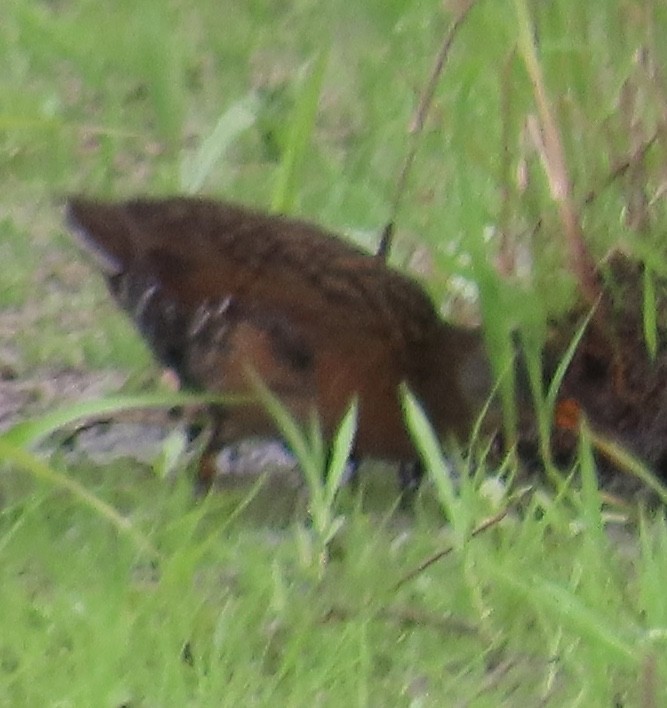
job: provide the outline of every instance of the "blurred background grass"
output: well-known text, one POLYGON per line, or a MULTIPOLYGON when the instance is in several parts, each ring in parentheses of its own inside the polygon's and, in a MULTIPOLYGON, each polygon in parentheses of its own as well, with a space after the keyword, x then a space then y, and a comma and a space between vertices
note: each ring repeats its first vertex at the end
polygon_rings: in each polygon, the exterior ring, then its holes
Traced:
MULTIPOLYGON (((460 3, 340 2, 163 3, 151 0, 100 7, 97 2, 24 2, 8 0, 0 11, 0 167, 3 183, 3 273, 0 301, 11 307, 45 308, 44 285, 66 287, 73 250, 62 241, 54 198, 76 190, 107 197, 180 192, 191 183, 222 116, 223 155, 205 170, 202 192, 267 208, 272 204, 293 125, 312 63, 326 56, 316 123, 298 175, 293 212, 347 234, 373 249, 389 215, 393 192, 407 148, 409 123, 445 28, 460 3)), ((457 41, 437 91, 399 217, 395 264, 412 264, 453 317, 471 318, 465 300, 474 273, 491 306, 490 317, 535 321, 568 308, 573 302, 573 281, 563 264, 562 230, 525 123, 534 111, 531 87, 516 49, 516 17, 509 4, 481 2, 473 9, 457 41), (532 259, 531 273, 511 282, 488 283, 494 272, 474 266, 481 258, 492 264, 508 241, 521 260, 532 259)), ((602 193, 582 214, 587 239, 597 259, 619 244, 632 248, 638 234, 622 222, 628 196, 622 180, 602 189, 615 165, 632 152, 638 141, 654 132, 667 104, 661 71, 666 53, 656 28, 663 26, 665 9, 659 2, 618 2, 599 5, 532 2, 538 47, 548 89, 561 125, 570 175, 578 200, 594 189, 602 193)), ((18 334, 22 357, 72 360, 71 332, 65 343, 43 352, 18 334)), ((663 181, 664 146, 658 143, 648 156, 650 188, 658 195, 663 181)), ((121 345, 106 340, 86 347, 95 360, 119 361, 121 345)), ((659 227, 640 235, 645 246, 660 240, 659 227)), ((658 220, 665 217, 662 198, 651 207, 658 220)), ((67 292, 76 311, 83 293, 67 292)), ((56 343, 61 333, 40 319, 56 343)))
MULTIPOLYGON (((141 193, 168 194, 184 190, 215 143, 210 142, 220 117, 224 152, 206 168, 201 192, 268 208, 272 203, 308 70, 322 53, 326 55, 317 118, 298 177, 293 212, 347 234, 373 250, 390 212, 394 188, 408 145, 407 129, 449 18, 441 3, 334 2, 168 3, 29 2, 8 0, 0 11, 0 143, 3 186, 3 278, 0 301, 11 308, 28 304, 54 344, 35 351, 20 334, 21 360, 71 360, 79 342, 96 361, 123 362, 122 346, 105 335, 96 347, 69 332, 64 343, 58 328, 50 326, 57 304, 40 318, 36 312, 52 305, 43 285, 66 288, 73 249, 62 239, 56 197, 80 191, 111 198, 141 193)), ((457 41, 437 91, 400 212, 394 262, 403 267, 412 262, 450 315, 471 319, 466 300, 474 274, 490 305, 489 317, 536 322, 573 305, 573 279, 564 266, 561 227, 525 124, 534 111, 531 87, 516 49, 516 17, 508 4, 483 2, 473 9, 457 41), (521 260, 532 259, 530 274, 520 279, 490 283, 495 273, 478 262, 493 263, 508 243, 521 260)), ((617 2, 573 7, 561 2, 533 2, 537 44, 548 88, 561 125, 571 179, 579 201, 592 189, 603 192, 583 213, 586 237, 597 258, 619 243, 631 247, 637 236, 621 219, 628 200, 622 179, 602 190, 615 164, 631 153, 639 139, 654 132, 667 102, 660 73, 665 51, 656 28, 663 27, 665 8, 659 3, 617 2)), ((659 143, 649 155, 650 185, 656 195, 663 181, 664 147, 659 143)), ((664 219, 663 199, 652 205, 657 218, 664 219)), ((641 235, 649 244, 659 238, 659 229, 641 235)), ((72 304, 88 305, 77 287, 72 304)))

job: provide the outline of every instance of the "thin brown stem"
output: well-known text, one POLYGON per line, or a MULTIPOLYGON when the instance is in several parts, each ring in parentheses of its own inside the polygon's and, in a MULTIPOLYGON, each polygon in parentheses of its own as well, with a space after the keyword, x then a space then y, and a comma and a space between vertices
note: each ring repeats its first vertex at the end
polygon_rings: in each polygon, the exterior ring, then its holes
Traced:
MULTIPOLYGON (((586 245, 574 198, 563 146, 557 123, 548 96, 540 62, 537 55, 534 38, 533 24, 528 11, 526 0, 514 0, 518 20, 519 38, 519 47, 532 85, 534 98, 539 117, 539 124, 533 132, 534 141, 539 152, 549 185, 552 197, 557 206, 564 233, 570 267, 577 280, 584 299, 591 307, 601 299, 602 291, 597 277, 595 263, 586 245)), ((604 319, 604 308, 599 308, 600 317, 604 319)))
MULTIPOLYGON (((481 522, 470 534, 470 539, 474 538, 500 523, 518 504, 533 489, 529 487, 522 490, 499 512, 481 522)), ((431 566, 449 554, 454 550, 454 546, 449 546, 428 558, 415 568, 400 579, 394 586, 394 590, 397 590, 418 576, 431 566)))
POLYGON ((419 145, 420 140, 428 113, 432 105, 434 94, 440 78, 443 72, 455 39, 471 10, 478 0, 467 0, 448 28, 446 32, 423 91, 420 97, 419 104, 410 121, 409 127, 410 145, 398 177, 391 206, 390 217, 384 231, 380 246, 377 255, 386 260, 390 252, 393 238, 393 231, 407 182, 419 145))

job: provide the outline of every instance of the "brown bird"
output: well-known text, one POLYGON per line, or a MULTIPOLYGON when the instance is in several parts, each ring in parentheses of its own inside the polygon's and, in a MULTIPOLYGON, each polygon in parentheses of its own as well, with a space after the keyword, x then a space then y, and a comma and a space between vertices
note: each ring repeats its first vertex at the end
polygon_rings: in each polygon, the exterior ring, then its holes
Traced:
MULTIPOLYGON (((452 434, 464 441, 492 387, 492 375, 480 333, 443 323, 425 291, 413 280, 387 266, 380 256, 370 255, 311 223, 254 211, 241 206, 197 198, 138 199, 114 204, 77 198, 69 199, 67 219, 102 269, 113 297, 129 314, 161 363, 177 372, 185 386, 228 394, 253 393, 250 371, 254 371, 300 422, 305 422, 315 408, 326 436, 331 437, 353 396, 358 396, 359 410, 354 456, 399 461, 404 485, 419 483, 412 465, 418 455, 404 424, 398 388, 404 381, 421 402, 435 429, 444 437, 452 434)), ((215 473, 215 454, 223 446, 244 437, 276 435, 274 423, 259 403, 210 410, 214 426, 198 474, 199 487, 209 489, 215 473)))

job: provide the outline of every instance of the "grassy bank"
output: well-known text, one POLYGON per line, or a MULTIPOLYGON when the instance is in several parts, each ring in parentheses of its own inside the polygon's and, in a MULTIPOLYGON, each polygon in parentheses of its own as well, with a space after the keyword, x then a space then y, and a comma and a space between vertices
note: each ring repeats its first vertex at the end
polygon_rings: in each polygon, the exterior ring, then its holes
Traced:
MULTIPOLYGON (((584 444, 570 484, 557 491, 546 482, 517 501, 505 483, 513 471, 472 467, 453 499, 435 467, 412 515, 397 513, 393 473, 371 469, 358 496, 346 489, 320 527, 308 514, 305 490, 268 479, 194 504, 185 471, 162 478, 163 461, 138 462, 130 456, 98 465, 50 445, 49 468, 84 487, 122 516, 120 520, 40 474, 36 461, 6 454, 0 484, 0 701, 8 705, 494 705, 661 705, 666 701, 667 533, 662 510, 629 507, 610 515, 597 489, 590 451, 584 444), (411 571, 444 550, 444 556, 413 577, 411 571), (324 530, 336 531, 325 555, 324 530)), ((159 372, 129 325, 113 308, 93 271, 64 233, 61 195, 81 191, 104 197, 198 191, 306 216, 372 249, 391 211, 396 182, 410 142, 408 126, 450 17, 440 3, 365 2, 119 2, 107 7, 91 0, 48 3, 6 0, 0 10, 0 141, 3 198, 0 207, 0 308, 1 422, 31 419, 80 396, 152 390, 159 372)), ((570 308, 577 292, 543 146, 514 3, 480 2, 458 35, 428 117, 398 217, 394 265, 415 270, 451 317, 468 322, 481 317, 500 333, 519 326, 540 340, 548 317, 570 308), (508 264, 511 277, 499 276, 498 261, 508 264)), ((617 246, 647 262, 661 297, 665 147, 662 138, 620 175, 617 168, 652 139, 667 106, 664 8, 657 2, 570 3, 558 0, 533 6, 532 38, 562 143, 566 169, 587 242, 597 262, 617 246)), ((642 303, 648 318, 657 307, 650 297, 642 303)))

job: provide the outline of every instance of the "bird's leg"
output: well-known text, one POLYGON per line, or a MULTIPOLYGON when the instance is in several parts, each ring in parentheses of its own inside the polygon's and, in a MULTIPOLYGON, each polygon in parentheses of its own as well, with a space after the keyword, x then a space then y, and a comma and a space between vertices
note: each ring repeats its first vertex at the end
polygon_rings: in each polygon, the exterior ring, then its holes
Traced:
POLYGON ((348 459, 347 464, 347 472, 344 478, 344 482, 349 484, 353 492, 356 493, 359 489, 360 481, 359 468, 362 460, 356 455, 353 452, 348 459))
MULTIPOLYGON (((346 463, 346 471, 343 476, 342 484, 349 484, 355 493, 359 487, 359 476, 358 471, 361 461, 359 457, 352 451, 346 463)), ((327 450, 325 462, 324 475, 325 482, 328 476, 328 475, 333 453, 331 445, 327 450)))
POLYGON ((209 427, 208 439, 200 458, 194 481, 195 493, 197 497, 205 496, 210 490, 217 475, 216 461, 218 454, 227 442, 224 429, 225 411, 219 408, 209 410, 209 425, 205 426, 201 420, 197 420, 190 423, 187 428, 187 435, 189 440, 193 440, 201 435, 204 428, 209 427))
POLYGON ((398 473, 399 488, 401 497, 400 502, 401 509, 408 510, 413 509, 414 499, 419 489, 425 473, 423 465, 420 459, 408 462, 401 462, 399 466, 398 473))

